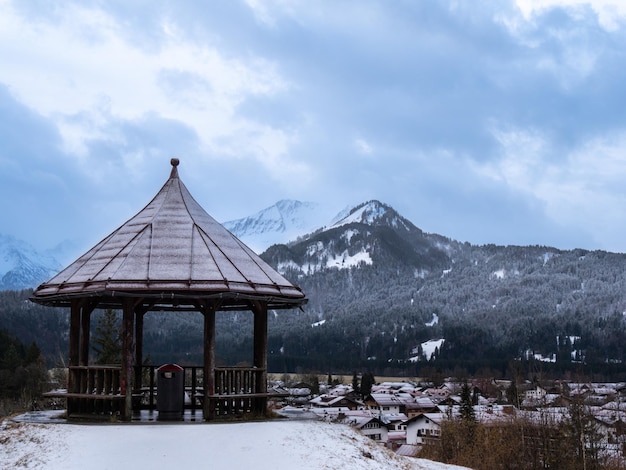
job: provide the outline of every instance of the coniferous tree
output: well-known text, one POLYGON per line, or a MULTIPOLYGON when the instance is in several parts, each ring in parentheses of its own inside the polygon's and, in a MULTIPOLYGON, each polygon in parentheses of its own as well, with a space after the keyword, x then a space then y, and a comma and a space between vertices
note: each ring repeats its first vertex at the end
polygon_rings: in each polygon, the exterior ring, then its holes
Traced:
POLYGON ((470 388, 466 380, 462 387, 460 396, 461 400, 460 407, 460 416, 463 421, 469 423, 475 423, 476 419, 474 409, 472 402, 472 397, 470 388))
POLYGON ((516 385, 516 381, 512 380, 510 385, 509 386, 506 390, 506 394, 507 402, 512 405, 518 408, 519 408, 519 393, 516 385))
POLYGON ((371 372, 362 373, 361 386, 360 388, 362 397, 365 398, 371 394, 371 389, 375 382, 375 378, 371 372))
POLYGON ((119 364, 121 361, 121 338, 118 315, 113 309, 106 309, 103 315, 99 320, 92 343, 92 348, 96 355, 95 362, 98 364, 119 364))
POLYGON ((353 393, 359 393, 360 391, 358 377, 356 372, 355 371, 352 380, 353 393))
POLYGON ((16 347, 12 342, 6 349, 4 353, 0 359, 0 368, 5 370, 14 371, 22 363, 20 356, 16 347))
POLYGON ((312 395, 316 395, 320 393, 320 386, 319 377, 318 375, 313 373, 302 377, 302 382, 303 382, 310 388, 312 395))
POLYGON ((29 365, 33 363, 42 359, 41 351, 37 344, 33 341, 29 347, 26 350, 24 361, 24 365, 29 365))

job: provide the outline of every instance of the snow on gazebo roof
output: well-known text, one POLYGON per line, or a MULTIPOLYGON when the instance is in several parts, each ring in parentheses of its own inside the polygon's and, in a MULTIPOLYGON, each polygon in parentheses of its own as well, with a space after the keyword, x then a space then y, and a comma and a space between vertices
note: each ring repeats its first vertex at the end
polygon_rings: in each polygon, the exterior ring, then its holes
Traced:
POLYGON ((255 300, 267 302, 269 308, 290 308, 302 306, 307 300, 303 292, 280 275, 249 248, 215 220, 196 202, 178 176, 178 159, 171 159, 172 168, 169 179, 148 205, 120 227, 50 280, 42 284, 34 291, 31 300, 44 305, 67 306, 75 298, 98 297, 98 306, 120 306, 123 297, 152 298, 154 304, 174 306, 178 310, 180 305, 192 305, 199 300, 221 299, 220 309, 248 308, 249 302, 255 300))

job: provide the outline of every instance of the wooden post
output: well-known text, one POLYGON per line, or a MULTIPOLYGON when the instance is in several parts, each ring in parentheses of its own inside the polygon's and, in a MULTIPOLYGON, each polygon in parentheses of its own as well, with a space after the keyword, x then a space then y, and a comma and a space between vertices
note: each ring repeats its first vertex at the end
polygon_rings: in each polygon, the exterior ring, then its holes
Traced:
POLYGON ((125 298, 122 303, 123 310, 122 329, 122 340, 120 384, 120 393, 126 397, 123 403, 121 416, 122 420, 130 421, 132 412, 132 399, 133 359, 133 343, 134 303, 133 298, 125 298))
POLYGON ((86 305, 83 305, 81 312, 81 323, 80 346, 79 365, 89 365, 90 332, 90 321, 92 309, 87 307, 86 305))
MULTIPOLYGON (((79 365, 80 355, 80 336, 81 304, 80 300, 72 300, 70 308, 69 348, 69 365, 67 389, 69 393, 77 393, 80 389, 80 378, 78 371, 75 367, 79 365)), ((67 398, 67 413, 69 417, 78 410, 78 400, 73 398, 67 398)))
MULTIPOLYGON (((257 375, 257 380, 255 386, 255 393, 267 394, 267 331, 268 317, 267 304, 260 302, 254 302, 253 306, 254 318, 254 351, 253 366, 261 370, 261 373, 257 375)), ((267 397, 256 398, 255 412, 259 414, 265 414, 267 406, 267 397)))
POLYGON ((69 347, 69 366, 78 366, 80 355, 79 351, 80 335, 81 308, 79 300, 73 300, 71 304, 70 311, 69 347))
POLYGON ((210 303, 203 306, 202 312, 204 316, 204 348, 203 381, 204 387, 203 396, 203 416, 205 420, 211 420, 215 418, 215 401, 210 398, 215 392, 215 379, 214 375, 215 363, 215 320, 216 306, 210 303))
POLYGON ((139 391, 142 386, 142 376, 143 354, 143 339, 144 311, 136 311, 135 336, 135 373, 134 388, 139 391))
MULTIPOLYGON (((90 324, 91 316, 96 304, 92 302, 83 301, 81 302, 80 313, 81 321, 80 328, 79 363, 82 366, 89 366, 90 337, 90 324)), ((78 379, 77 380, 79 389, 81 393, 89 393, 91 389, 89 382, 89 375, 88 371, 82 369, 77 372, 78 379)), ((83 402, 80 411, 87 412, 93 411, 91 406, 83 402)))

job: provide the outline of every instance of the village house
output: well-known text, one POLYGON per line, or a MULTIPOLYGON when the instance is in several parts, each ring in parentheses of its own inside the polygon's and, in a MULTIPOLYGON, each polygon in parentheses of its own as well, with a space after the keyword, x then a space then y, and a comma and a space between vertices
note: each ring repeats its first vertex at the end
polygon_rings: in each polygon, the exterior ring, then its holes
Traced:
POLYGON ((387 442, 388 438, 388 430, 381 420, 375 417, 351 417, 350 419, 354 422, 351 424, 362 432, 366 436, 376 441, 387 442))
POLYGON ((547 393, 546 389, 538 385, 537 385, 532 388, 524 392, 524 399, 536 402, 541 401, 545 397, 547 393))
POLYGON ((365 404, 370 408, 378 410, 382 414, 398 414, 405 413, 406 405, 415 403, 415 399, 411 394, 404 392, 395 392, 391 390, 383 391, 373 392, 365 399, 365 404))
POLYGON ((442 413, 423 413, 408 420, 406 424, 406 444, 413 445, 420 445, 431 444, 435 442, 440 438, 441 432, 441 424, 446 415, 442 413))
POLYGON ((309 400, 309 404, 313 407, 320 408, 333 408, 340 407, 354 410, 366 407, 363 403, 349 396, 343 395, 338 396, 326 394, 324 394, 313 398, 314 399, 309 400))
POLYGON ((311 392, 310 388, 306 387, 290 387, 285 389, 289 395, 288 403, 292 405, 303 405, 308 403, 311 398, 311 392))
POLYGON ((444 400, 451 394, 450 389, 446 387, 440 388, 428 388, 424 390, 423 394, 430 397, 437 402, 444 400))
POLYGON ((437 404, 429 397, 417 397, 411 402, 405 404, 405 413, 409 419, 422 413, 437 412, 437 404))

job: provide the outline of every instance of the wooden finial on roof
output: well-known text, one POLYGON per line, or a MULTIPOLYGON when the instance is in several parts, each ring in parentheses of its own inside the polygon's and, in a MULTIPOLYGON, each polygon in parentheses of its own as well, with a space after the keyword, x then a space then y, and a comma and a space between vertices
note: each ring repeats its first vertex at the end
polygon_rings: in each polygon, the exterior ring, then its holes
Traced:
POLYGON ((177 178, 178 176, 177 167, 179 164, 180 163, 178 158, 172 158, 171 161, 172 168, 170 176, 170 178, 177 178))

